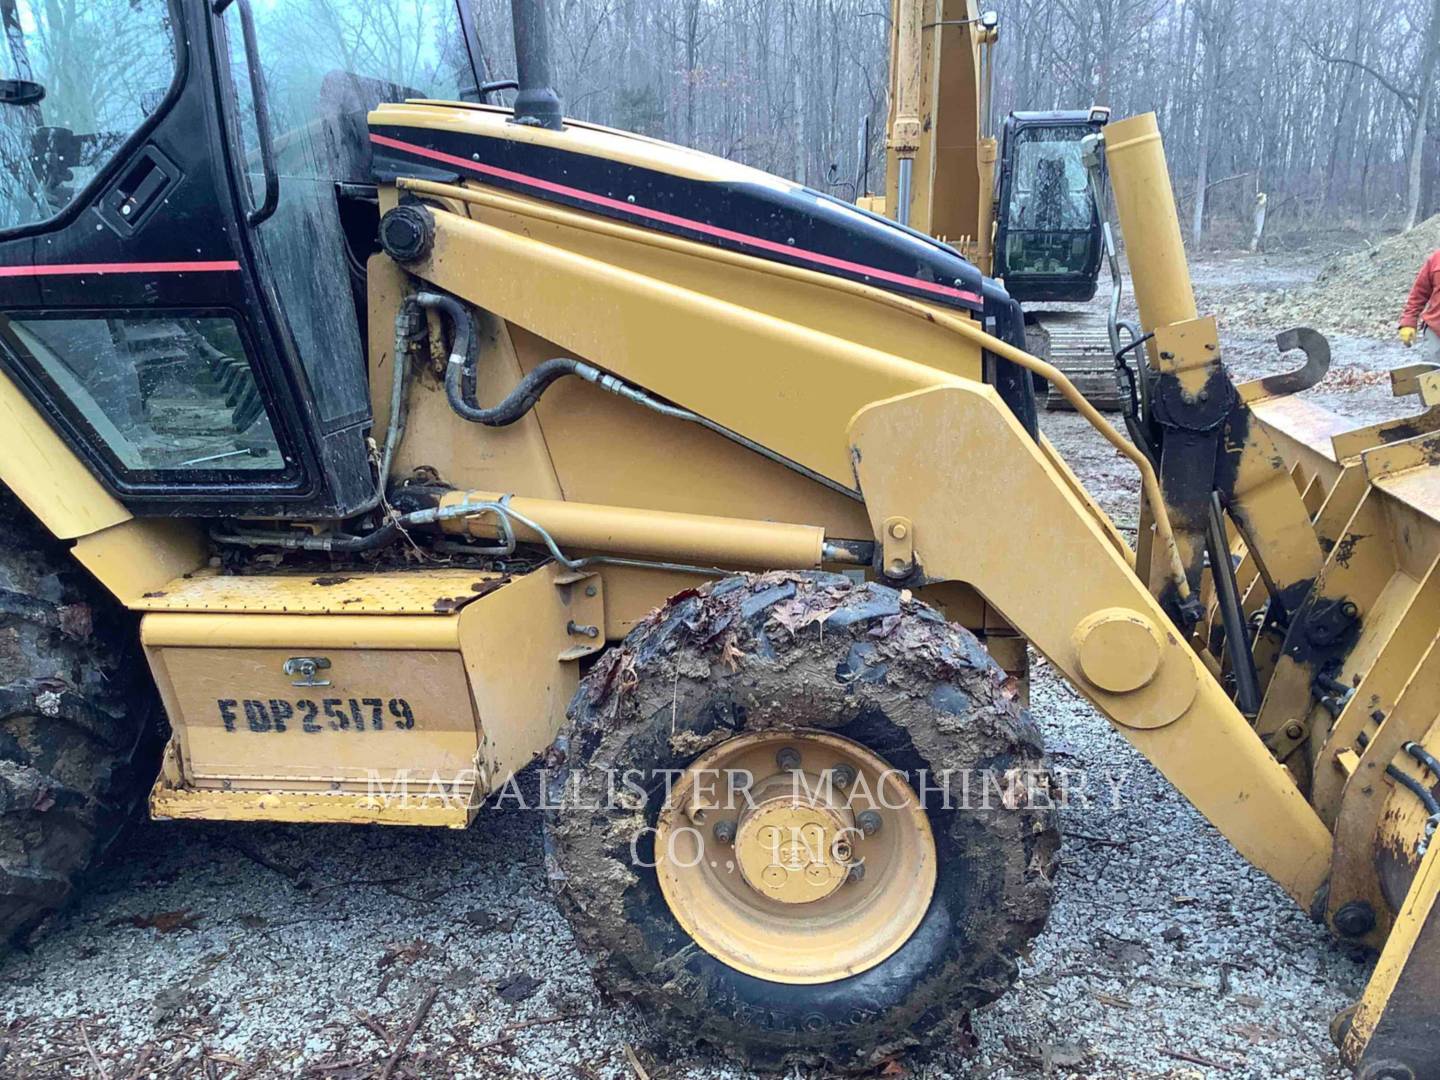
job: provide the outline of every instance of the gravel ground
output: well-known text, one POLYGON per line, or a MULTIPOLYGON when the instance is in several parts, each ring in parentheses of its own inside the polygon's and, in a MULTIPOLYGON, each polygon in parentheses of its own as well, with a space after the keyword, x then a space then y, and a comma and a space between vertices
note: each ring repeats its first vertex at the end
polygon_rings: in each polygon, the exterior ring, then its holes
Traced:
MULTIPOLYGON (((0 1077, 137 1076, 358 1078, 379 1075, 410 1022, 422 1019, 394 1076, 731 1079, 746 1075, 700 1051, 680 1060, 652 1053, 642 1019, 601 1001, 545 888, 537 813, 495 807, 463 833, 373 828, 141 824, 94 889, 62 917, 34 950, 0 965, 0 1077)), ((975 1046, 943 1047, 890 1064, 882 1075, 928 1077, 1338 1077, 1344 1075, 1325 1031, 1330 1014, 1357 996, 1368 973, 1240 857, 1043 662, 1036 663, 1032 702, 1057 766, 1071 771, 1071 789, 1090 796, 1064 812, 1063 870, 1056 906, 1014 992, 974 1017, 975 1046)), ((1121 525, 1133 529, 1137 482, 1121 461, 1071 414, 1047 414, 1045 427, 1121 525)), ((1337 369, 1360 373, 1313 392, 1357 417, 1396 410, 1374 373, 1403 359, 1389 343, 1336 341, 1337 369)), ((1295 265, 1267 258, 1204 262, 1195 270, 1203 307, 1228 290, 1255 290, 1305 280, 1295 265)), ((1225 334, 1226 355, 1246 376, 1277 366, 1265 327, 1225 334)))

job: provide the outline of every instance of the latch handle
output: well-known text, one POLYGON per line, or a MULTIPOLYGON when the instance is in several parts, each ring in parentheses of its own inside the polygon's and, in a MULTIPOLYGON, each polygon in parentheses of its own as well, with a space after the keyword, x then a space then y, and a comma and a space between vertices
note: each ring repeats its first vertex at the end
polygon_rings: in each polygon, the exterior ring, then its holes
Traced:
POLYGON ((292 685, 299 687, 322 687, 331 685, 330 679, 316 679, 317 672, 331 668, 331 661, 325 657, 296 656, 285 659, 282 670, 287 675, 300 677, 293 680, 292 685))

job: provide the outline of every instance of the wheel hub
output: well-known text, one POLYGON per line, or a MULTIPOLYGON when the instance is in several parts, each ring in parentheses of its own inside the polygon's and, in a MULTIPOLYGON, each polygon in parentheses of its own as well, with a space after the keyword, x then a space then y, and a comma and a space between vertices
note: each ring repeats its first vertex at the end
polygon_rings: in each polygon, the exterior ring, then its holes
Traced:
POLYGON ((779 983, 820 983, 852 975, 879 964, 903 945, 927 912, 936 881, 935 845, 926 814, 904 776, 858 743, 821 731, 748 733, 720 744, 698 757, 673 786, 655 827, 656 872, 666 901, 678 922, 705 951, 738 970, 779 983))
POLYGON ((845 882, 852 850, 847 838, 854 829, 853 815, 842 806, 811 802, 804 794, 807 790, 824 792, 828 785, 818 778, 800 777, 783 781, 787 790, 742 811, 735 842, 735 859, 745 881, 761 895, 785 904, 808 904, 830 895, 845 882))

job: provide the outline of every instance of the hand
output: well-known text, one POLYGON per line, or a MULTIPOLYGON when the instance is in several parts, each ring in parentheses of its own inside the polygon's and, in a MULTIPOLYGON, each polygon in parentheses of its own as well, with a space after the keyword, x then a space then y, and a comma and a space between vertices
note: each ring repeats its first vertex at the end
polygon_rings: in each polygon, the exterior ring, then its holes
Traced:
POLYGON ((1404 326, 1399 328, 1399 337, 1404 346, 1408 348, 1412 346, 1416 337, 1417 332, 1415 327, 1404 326))

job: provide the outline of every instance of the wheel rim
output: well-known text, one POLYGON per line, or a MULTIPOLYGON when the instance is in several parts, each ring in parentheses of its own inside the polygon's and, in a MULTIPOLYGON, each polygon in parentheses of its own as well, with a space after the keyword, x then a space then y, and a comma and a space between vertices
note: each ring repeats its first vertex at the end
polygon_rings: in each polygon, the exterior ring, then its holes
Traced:
POLYGON ((676 920, 706 952, 733 968, 770 981, 803 984, 828 982, 865 971, 889 958, 914 933, 928 908, 936 881, 935 844, 923 807, 902 773, 856 742, 820 730, 750 733, 725 742, 704 753, 675 781, 657 822, 655 860, 661 890, 676 920))

